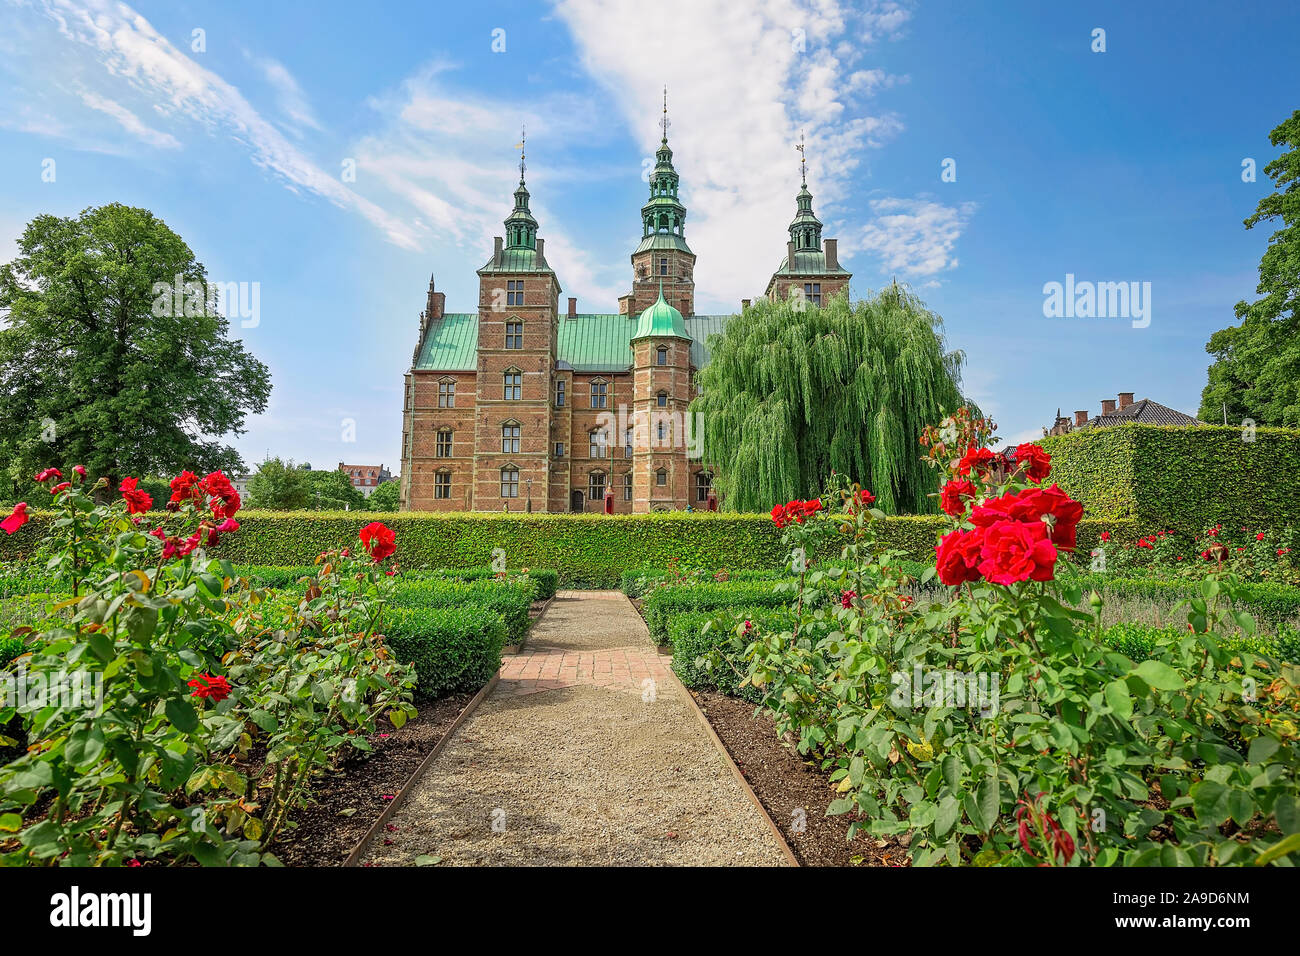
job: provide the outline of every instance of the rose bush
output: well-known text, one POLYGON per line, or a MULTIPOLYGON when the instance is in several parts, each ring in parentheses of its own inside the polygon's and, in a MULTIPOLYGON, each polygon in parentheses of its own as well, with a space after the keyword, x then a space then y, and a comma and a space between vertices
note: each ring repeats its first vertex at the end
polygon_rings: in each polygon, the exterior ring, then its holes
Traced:
MULTIPOLYGON (((18 718, 29 742, 25 754, 0 768, 0 863, 131 866, 147 860, 229 866, 273 862, 268 846, 291 808, 301 802, 307 779, 345 746, 363 749, 377 716, 387 713, 399 726, 411 713, 412 672, 389 659, 378 630, 387 580, 378 565, 324 556, 304 594, 277 598, 236 578, 230 563, 205 552, 238 528, 239 495, 224 475, 183 473, 171 482, 172 496, 161 522, 145 521, 152 500, 131 478, 122 482, 122 498, 105 505, 94 500, 104 481, 87 488, 85 470, 77 467, 66 481, 59 469, 46 469, 35 477, 48 488, 55 514, 42 545, 61 590, 72 596, 57 607, 71 616, 38 634, 27 628, 25 651, 8 666, 0 727, 18 718)), ((26 512, 15 509, 3 530, 16 530, 26 512)))
POLYGON ((841 541, 839 563, 806 567, 787 589, 796 624, 782 631, 738 624, 727 645, 697 663, 714 668, 744 661, 743 683, 759 690, 779 729, 826 770, 839 793, 829 812, 847 816, 849 838, 865 832, 905 842, 914 865, 1207 865, 1295 861, 1300 848, 1300 668, 1263 655, 1226 648, 1219 635, 1254 630, 1252 619, 1223 605, 1241 585, 1235 575, 1211 571, 1187 605, 1187 629, 1163 635, 1139 663, 1101 641, 1100 597, 1081 595, 1068 555, 1082 508, 1048 481, 1051 460, 1023 446, 1006 455, 988 449, 993 427, 961 410, 924 434, 926 457, 950 479, 975 486, 946 492, 961 508, 936 547, 936 567, 925 572, 956 589, 948 602, 912 600, 899 589, 915 583, 898 569, 897 555, 878 546, 873 525, 884 516, 863 503, 860 491, 839 478, 815 508, 800 506, 784 530, 795 566, 817 540, 841 541))

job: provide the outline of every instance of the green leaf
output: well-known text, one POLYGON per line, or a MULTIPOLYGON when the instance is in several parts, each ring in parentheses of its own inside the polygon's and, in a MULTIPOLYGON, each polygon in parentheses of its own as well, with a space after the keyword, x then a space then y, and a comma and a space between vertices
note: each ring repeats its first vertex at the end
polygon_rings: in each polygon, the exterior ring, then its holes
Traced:
POLYGON ((415 857, 414 864, 419 867, 436 865, 442 861, 442 857, 431 855, 423 854, 415 857))
POLYGON ((1133 711, 1133 699, 1126 682, 1122 679, 1109 682, 1105 687, 1105 698, 1108 705, 1115 714, 1122 720, 1126 721, 1131 718, 1133 711))
POLYGON ((1275 860, 1300 850, 1300 833, 1293 833, 1267 849, 1256 858, 1255 865, 1267 865, 1275 860))
POLYGON ((16 813, 5 813, 0 815, 0 832, 7 832, 11 833, 18 832, 22 826, 22 817, 16 813))
POLYGON ((189 700, 182 698, 170 698, 165 705, 166 715, 172 724, 183 733, 190 733, 198 727, 199 721, 197 713, 189 700))
POLYGON ((1133 673, 1154 689, 1170 691, 1179 690, 1185 688, 1185 683, 1172 668, 1162 662, 1155 660, 1148 660, 1143 662, 1134 669, 1133 673))
POLYGON ((998 819, 1000 804, 1000 791, 999 782, 996 776, 988 776, 978 788, 977 799, 980 815, 983 825, 979 828, 986 832, 991 829, 998 819))
POLYGON ((96 726, 88 729, 78 730, 70 735, 65 746, 65 755, 74 768, 82 769, 90 766, 98 761, 105 751, 105 739, 103 733, 96 726))
POLYGON ((1300 798, 1292 794, 1283 794, 1277 798, 1273 810, 1278 826, 1284 834, 1291 834, 1300 833, 1300 798))
POLYGON ((1248 753, 1248 761, 1252 764, 1261 764, 1268 760, 1280 747, 1279 741, 1273 737, 1261 736, 1251 741, 1248 753))
POLYGON ((940 800, 935 818, 934 831, 936 836, 943 836, 954 826, 960 814, 960 806, 957 800, 951 795, 947 795, 940 800))

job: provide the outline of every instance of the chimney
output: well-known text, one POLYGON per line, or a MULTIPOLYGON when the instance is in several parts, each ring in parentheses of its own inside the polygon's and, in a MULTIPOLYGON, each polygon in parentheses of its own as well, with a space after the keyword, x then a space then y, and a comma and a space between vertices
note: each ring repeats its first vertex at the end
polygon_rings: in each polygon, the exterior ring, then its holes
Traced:
POLYGON ((838 270, 839 266, 838 262, 837 245, 837 239, 824 239, 824 245, 826 266, 828 271, 838 270))
POLYGON ((536 244, 536 256, 538 267, 544 267, 546 263, 544 252, 544 240, 540 238, 535 240, 536 244))
POLYGON ((1119 405, 1119 409, 1123 409, 1134 403, 1134 393, 1118 393, 1119 405))
POLYGON ((503 244, 503 237, 494 237, 494 243, 493 264, 494 268, 499 268, 502 260, 503 244))
POLYGON ((742 311, 749 308, 751 304, 751 299, 742 299, 742 311))
POLYGON ((787 241, 787 254, 788 252, 787 264, 790 272, 794 272, 795 256, 795 245, 794 241, 787 241))
POLYGON ((436 292, 433 296, 433 310, 431 319, 435 320, 439 320, 444 316, 445 304, 445 293, 441 292, 436 292))
POLYGON ((1089 417, 1089 412, 1086 410, 1076 410, 1074 413, 1076 427, 1081 427, 1086 424, 1089 417))
POLYGON ((1116 410, 1116 400, 1110 399, 1103 399, 1101 403, 1101 415, 1113 415, 1116 410))
POLYGON ((577 297, 568 297, 568 308, 567 315, 570 317, 575 317, 577 313, 577 297))

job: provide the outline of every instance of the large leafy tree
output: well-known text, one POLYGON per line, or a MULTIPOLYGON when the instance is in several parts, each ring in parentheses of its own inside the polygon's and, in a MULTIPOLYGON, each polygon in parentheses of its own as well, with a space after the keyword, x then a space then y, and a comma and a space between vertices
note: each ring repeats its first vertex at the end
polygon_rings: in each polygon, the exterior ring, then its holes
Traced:
POLYGON ((114 204, 88 209, 74 219, 42 214, 30 222, 18 242, 19 256, 0 268, 0 402, 0 427, 12 477, 28 478, 35 467, 80 462, 96 476, 107 476, 112 490, 123 476, 242 468, 238 453, 221 438, 242 432, 247 414, 264 412, 271 387, 267 367, 228 336, 228 323, 207 291, 205 269, 182 239, 148 210, 114 204), (160 295, 158 283, 174 288, 179 276, 182 288, 181 309, 174 309, 175 295, 160 295))
POLYGON ((893 285, 871 298, 851 304, 843 294, 817 308, 795 300, 780 302, 759 301, 710 339, 711 362, 698 375, 702 392, 691 408, 702 415, 705 459, 718 467, 717 483, 726 509, 763 512, 777 503, 818 493, 832 469, 873 490, 881 508, 896 512, 934 511, 927 494, 934 490, 933 473, 921 463, 918 439, 923 428, 964 403, 959 387, 963 355, 944 346, 941 320, 911 293, 893 285))
POLYGON ((295 465, 292 460, 283 460, 278 457, 271 457, 261 463, 248 484, 249 507, 273 510, 300 510, 314 506, 315 490, 308 473, 295 465))
POLYGON ((1300 426, 1300 259, 1300 109, 1270 133, 1272 145, 1289 147, 1263 169, 1274 181, 1275 191, 1262 199, 1244 225, 1249 229, 1264 221, 1280 220, 1283 226, 1273 234, 1260 263, 1257 291, 1262 297, 1253 302, 1239 301, 1234 310, 1240 324, 1213 333, 1205 349, 1216 359, 1208 371, 1208 383, 1203 391, 1199 417, 1206 421, 1222 421, 1225 408, 1230 422, 1236 424, 1247 417, 1262 425, 1300 426))

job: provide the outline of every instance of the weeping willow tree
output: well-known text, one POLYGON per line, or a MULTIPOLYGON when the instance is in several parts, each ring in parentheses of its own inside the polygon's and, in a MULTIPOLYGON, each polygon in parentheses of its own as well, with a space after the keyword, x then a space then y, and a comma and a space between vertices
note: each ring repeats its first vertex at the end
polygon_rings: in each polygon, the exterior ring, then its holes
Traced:
POLYGON ((919 436, 923 428, 964 403, 959 387, 963 353, 945 349, 941 319, 912 294, 894 285, 852 305, 843 293, 819 308, 795 302, 758 301, 709 339, 711 361, 697 376, 702 392, 691 405, 702 421, 705 459, 716 467, 721 500, 730 511, 767 511, 775 503, 816 495, 832 470, 858 481, 875 493, 879 507, 893 513, 933 512, 934 473, 920 461, 919 436))

